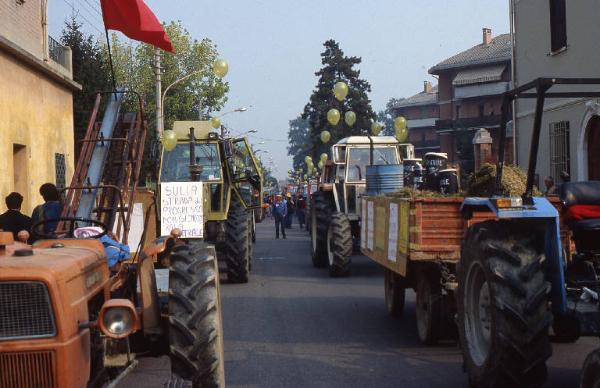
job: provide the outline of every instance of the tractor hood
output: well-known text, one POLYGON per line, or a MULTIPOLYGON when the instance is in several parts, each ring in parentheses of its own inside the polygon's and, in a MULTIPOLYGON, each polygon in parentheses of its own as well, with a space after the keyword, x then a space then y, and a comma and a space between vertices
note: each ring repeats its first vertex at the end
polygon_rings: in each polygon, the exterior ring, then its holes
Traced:
MULTIPOLYGON (((33 254, 28 256, 19 256, 14 253, 15 250, 23 249, 26 245, 17 243, 7 246, 6 254, 0 256, 0 281, 35 279, 43 281, 48 284, 55 282, 68 282, 103 265, 107 267, 106 255, 100 242, 96 240, 74 240, 70 242, 53 240, 50 244, 41 243, 33 247, 33 254), (51 248, 43 245, 56 245, 60 243, 61 247, 51 248)), ((95 279, 89 279, 87 283, 96 283, 95 279)))

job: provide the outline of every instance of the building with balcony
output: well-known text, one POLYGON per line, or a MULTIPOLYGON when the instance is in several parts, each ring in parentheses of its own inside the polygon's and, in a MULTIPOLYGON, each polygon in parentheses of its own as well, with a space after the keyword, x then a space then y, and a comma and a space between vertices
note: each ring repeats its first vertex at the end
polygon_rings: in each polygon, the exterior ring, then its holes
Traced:
MULTIPOLYGON (((595 16, 600 8, 600 0, 580 0, 576 1, 556 0, 522 0, 513 3, 511 11, 514 25, 514 86, 522 85, 539 77, 555 77, 600 78, 598 63, 600 59, 600 27, 595 16)), ((562 171, 569 173, 572 180, 600 180, 600 99, 595 98, 557 99, 546 99, 542 122, 536 173, 542 183, 544 176, 552 176, 558 184, 562 171)), ((515 106, 517 150, 518 164, 527 169, 534 113, 534 101, 520 100, 515 106)), ((589 90, 600 91, 600 84, 589 88, 583 87, 560 86, 560 91, 589 90)))
POLYGON ((13 190, 24 196, 23 212, 31 214, 32 208, 43 201, 38 191, 41 184, 49 181, 63 187, 73 172, 73 92, 82 88, 72 79, 71 58, 71 49, 62 46, 47 35, 47 0, 0 0, 0 86, 0 154, 4 156, 0 168, 0 212, 5 210, 4 197, 13 190))
POLYGON ((392 107, 394 117, 403 116, 407 119, 407 123, 409 130, 409 142, 414 145, 416 156, 420 158, 427 152, 437 152, 441 149, 436 128, 436 122, 439 118, 438 93, 437 85, 433 86, 429 81, 425 81, 423 91, 410 97, 401 99, 392 107))
MULTIPOLYGON (((429 69, 429 73, 438 77, 438 94, 439 116, 435 126, 439 139, 441 151, 448 154, 449 162, 460 167, 463 174, 472 172, 475 166, 473 139, 476 132, 483 128, 489 131, 494 143, 492 147, 492 162, 497 158, 497 142, 500 123, 501 95, 511 87, 511 45, 510 34, 504 34, 493 38, 491 29, 483 28, 483 42, 442 61, 429 69)), ((511 140, 506 146, 508 162, 512 161, 511 140)))

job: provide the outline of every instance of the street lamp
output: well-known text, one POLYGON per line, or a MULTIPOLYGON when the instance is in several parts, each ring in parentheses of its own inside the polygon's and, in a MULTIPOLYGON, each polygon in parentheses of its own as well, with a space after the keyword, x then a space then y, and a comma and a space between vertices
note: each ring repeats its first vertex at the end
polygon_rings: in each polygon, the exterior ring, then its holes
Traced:
MULTIPOLYGON (((208 65, 195 71, 180 78, 175 81, 167 86, 160 97, 160 103, 159 116, 157 122, 157 131, 159 135, 162 135, 164 128, 164 100, 167 92, 174 86, 200 73, 204 72, 208 69, 208 65)), ((218 60, 211 64, 214 74, 221 78, 227 74, 227 70, 228 66, 223 60, 218 60)))

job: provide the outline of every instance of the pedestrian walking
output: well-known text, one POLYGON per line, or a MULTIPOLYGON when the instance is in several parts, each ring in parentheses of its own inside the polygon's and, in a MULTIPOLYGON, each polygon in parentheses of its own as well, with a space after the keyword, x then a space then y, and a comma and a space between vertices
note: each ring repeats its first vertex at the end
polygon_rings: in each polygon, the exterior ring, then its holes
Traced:
POLYGON ((292 198, 291 193, 287 192, 289 193, 286 193, 287 213, 285 220, 285 227, 291 229, 292 227, 292 219, 295 212, 295 203, 292 198))
POLYGON ((23 197, 20 193, 12 192, 4 199, 8 210, 4 213, 0 215, 0 230, 12 232, 15 240, 18 241, 18 233, 24 230, 29 232, 31 228, 31 218, 21 213, 21 208, 23 200, 23 197))
POLYGON ((556 196, 557 194, 557 189, 554 180, 555 179, 551 176, 547 176, 544 180, 544 184, 546 189, 543 193, 544 196, 556 196))
POLYGON ((303 228, 306 222, 305 223, 306 207, 306 201, 304 197, 305 196, 301 194, 298 198, 296 208, 297 215, 299 224, 301 229, 303 228))
POLYGON ((61 216, 62 206, 60 202, 60 195, 56 186, 51 183, 45 183, 40 187, 39 191, 44 200, 43 204, 37 206, 34 210, 32 216, 32 227, 35 227, 39 223, 43 221, 48 221, 43 226, 43 231, 41 225, 33 230, 32 229, 33 234, 38 236, 42 233, 47 236, 53 234, 57 227, 58 221, 49 221, 50 220, 56 220, 61 216))
POLYGON ((279 237, 279 230, 281 229, 283 239, 287 238, 286 237, 285 228, 285 222, 287 214, 287 201, 283 200, 281 195, 276 195, 274 201, 272 205, 272 214, 274 218, 275 222, 276 239, 280 238, 279 237))

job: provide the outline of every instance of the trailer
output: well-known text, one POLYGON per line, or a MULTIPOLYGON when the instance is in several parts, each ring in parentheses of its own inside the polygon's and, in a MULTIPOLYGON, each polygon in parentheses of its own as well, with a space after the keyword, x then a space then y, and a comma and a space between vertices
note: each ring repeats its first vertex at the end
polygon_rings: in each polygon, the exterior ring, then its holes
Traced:
MULTIPOLYGON (((362 220, 360 248, 363 254, 384 268, 385 304, 389 315, 393 317, 401 316, 404 310, 405 290, 411 287, 416 293, 416 305, 415 310, 418 336, 422 343, 432 345, 443 339, 455 339, 457 334, 454 319, 456 308, 454 293, 458 286, 456 275, 457 265, 460 259, 461 242, 465 231, 473 225, 496 217, 486 209, 474 210, 471 217, 465 217, 461 209, 464 197, 426 197, 404 198, 387 195, 362 197, 361 216, 362 220)), ((559 208, 560 203, 557 198, 551 202, 559 208)), ((567 230, 562 235, 567 239, 567 230)))

